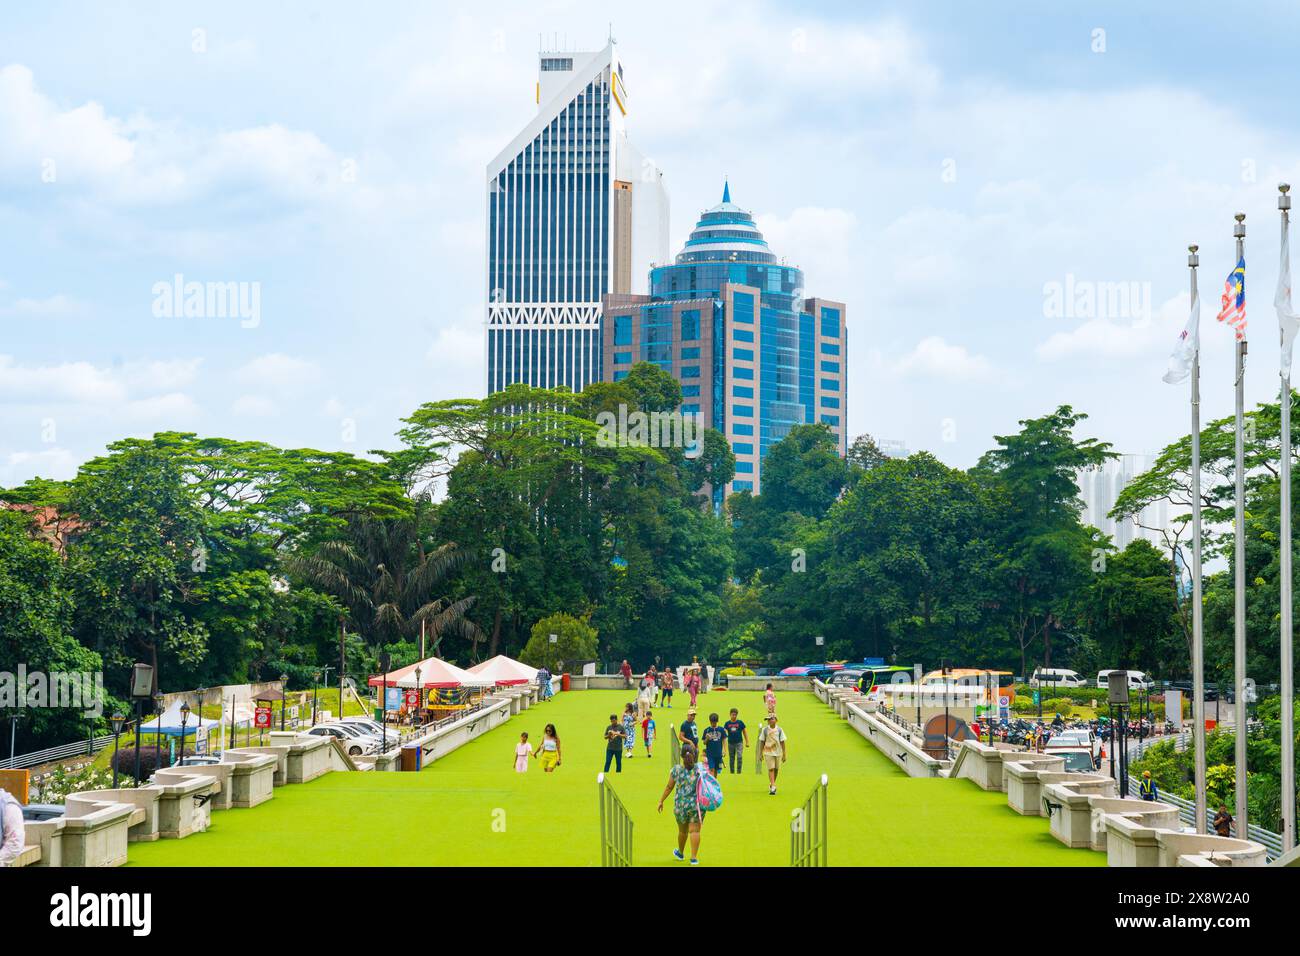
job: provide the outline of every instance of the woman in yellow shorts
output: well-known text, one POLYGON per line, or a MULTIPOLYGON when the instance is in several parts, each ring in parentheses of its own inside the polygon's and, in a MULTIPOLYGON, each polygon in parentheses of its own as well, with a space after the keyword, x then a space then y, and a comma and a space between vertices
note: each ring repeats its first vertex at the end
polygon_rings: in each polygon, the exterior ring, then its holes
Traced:
POLYGON ((540 757, 543 772, 550 773, 561 764, 561 744, 554 724, 548 723, 544 730, 544 736, 541 747, 535 754, 540 757))

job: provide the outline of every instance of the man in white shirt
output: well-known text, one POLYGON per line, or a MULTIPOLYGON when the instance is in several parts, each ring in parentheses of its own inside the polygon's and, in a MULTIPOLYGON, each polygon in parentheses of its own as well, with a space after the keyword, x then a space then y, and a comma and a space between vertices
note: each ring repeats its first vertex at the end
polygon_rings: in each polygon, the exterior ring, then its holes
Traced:
POLYGON ((15 797, 0 788, 0 867, 12 867, 25 846, 25 829, 21 806, 15 797))
POLYGON ((776 783, 780 767, 787 759, 787 749, 785 731, 777 725, 777 717, 775 713, 768 713, 767 724, 761 729, 758 740, 758 748, 769 778, 769 795, 776 795, 776 783))

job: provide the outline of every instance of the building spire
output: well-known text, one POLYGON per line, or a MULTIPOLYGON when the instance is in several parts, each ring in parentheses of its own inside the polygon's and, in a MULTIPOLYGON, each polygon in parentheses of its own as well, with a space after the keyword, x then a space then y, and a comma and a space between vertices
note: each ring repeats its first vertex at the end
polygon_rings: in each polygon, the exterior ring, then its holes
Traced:
POLYGON ((724 178, 724 190, 722 200, 723 203, 729 203, 731 202, 729 190, 729 181, 724 178))

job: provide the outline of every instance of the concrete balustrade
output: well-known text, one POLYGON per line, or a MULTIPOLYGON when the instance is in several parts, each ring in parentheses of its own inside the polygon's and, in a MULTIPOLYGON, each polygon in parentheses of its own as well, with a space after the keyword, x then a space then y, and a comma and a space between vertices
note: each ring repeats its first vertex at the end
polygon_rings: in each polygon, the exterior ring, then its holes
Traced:
POLYGON ((1112 867, 1156 867, 1160 865, 1161 853, 1158 834, 1168 831, 1159 830, 1127 815, 1103 814, 1102 822, 1106 830, 1106 842, 1107 864, 1112 867))
POLYGON ((263 747, 234 748, 224 751, 222 759, 227 761, 232 755, 253 756, 272 756, 276 759, 273 771, 273 787, 280 787, 287 784, 288 762, 289 747, 285 746, 267 746, 263 747))
POLYGON ((930 756, 913 744, 900 729, 877 713, 868 713, 854 702, 846 707, 847 718, 851 726, 875 746, 898 767, 913 777, 935 777, 944 775, 950 763, 930 756))
POLYGON ((151 786, 160 790, 158 805, 158 834, 160 838, 179 839, 208 830, 211 820, 211 798, 221 791, 221 781, 213 776, 190 773, 190 770, 209 769, 179 767, 158 771, 151 786))
POLYGON ((1122 815, 1148 828, 1178 830, 1182 825, 1178 808, 1166 803, 1113 796, 1090 796, 1092 850, 1107 851, 1107 830, 1105 817, 1109 815, 1122 815))
POLYGON ((961 746, 949 776, 957 778, 969 779, 982 789, 988 791, 1002 791, 1003 761, 1001 753, 997 748, 977 741, 966 740, 961 742, 961 746))
POLYGON ((1193 832, 1157 830, 1157 842, 1160 852, 1160 866, 1167 867, 1212 865, 1218 867, 1262 867, 1267 865, 1266 847, 1251 840, 1223 837, 1213 834, 1198 834, 1193 832))
POLYGON ((275 774, 280 762, 280 754, 266 754, 244 751, 226 751, 222 757, 223 764, 230 766, 230 798, 228 806, 236 808, 251 808, 272 799, 275 782, 275 774))
POLYGON ((426 766, 472 740, 496 728, 511 718, 510 700, 494 700, 483 708, 409 742, 406 746, 419 745, 422 753, 421 764, 426 766))
POLYGON ((219 785, 219 789, 213 793, 209 801, 213 810, 224 810, 230 808, 232 799, 231 780, 234 765, 224 761, 218 764, 177 767, 160 770, 154 780, 174 782, 184 775, 209 777, 219 785), (167 775, 164 779, 163 774, 167 775))
POLYGON ((63 865, 62 840, 65 823, 64 817, 41 821, 29 821, 25 823, 25 838, 28 848, 35 848, 38 852, 37 858, 24 865, 48 867, 58 867, 63 865))
POLYGON ((1107 777, 1097 780, 1050 783, 1043 786, 1042 797, 1048 809, 1050 833, 1068 847, 1091 849, 1093 844, 1093 814, 1091 801, 1094 796, 1114 796, 1115 782, 1107 777))
POLYGON ((1007 768, 1009 764, 1016 763, 1026 766, 1032 766, 1040 764, 1051 764, 1043 769, 1062 770, 1064 765, 1063 758, 1053 756, 1030 751, 998 750, 998 756, 1003 764, 1000 789, 1005 792, 1009 792, 1009 772, 1007 768))
MULTIPOLYGON (((128 842, 152 842, 160 839, 159 824, 159 803, 163 792, 161 787, 145 785, 137 788, 121 788, 84 791, 77 796, 107 804, 128 804, 142 811, 142 816, 129 828, 128 842)), ((71 797, 67 803, 71 807, 71 797)))
POLYGON ((66 800, 66 809, 62 839, 62 865, 69 867, 108 867, 119 866, 126 862, 130 828, 144 820, 145 810, 127 803, 101 801, 81 795, 70 795, 66 800))
POLYGON ((1043 785, 1064 782, 1089 775, 1072 774, 1064 771, 1064 758, 1037 754, 1034 760, 1006 761, 1003 767, 1009 806, 1019 814, 1029 816, 1043 816, 1041 801, 1043 785))
POLYGON ((287 746, 285 778, 287 784, 297 784, 309 782, 331 771, 333 762, 333 738, 326 736, 316 736, 287 731, 283 732, 273 731, 270 735, 273 746, 287 746))

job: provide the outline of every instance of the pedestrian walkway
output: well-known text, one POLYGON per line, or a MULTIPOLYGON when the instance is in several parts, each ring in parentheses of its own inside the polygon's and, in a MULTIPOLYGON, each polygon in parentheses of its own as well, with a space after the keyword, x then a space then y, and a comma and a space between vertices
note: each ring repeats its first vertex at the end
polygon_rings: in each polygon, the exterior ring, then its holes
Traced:
MULTIPOLYGON (((183 840, 131 845, 130 863, 142 865, 543 865, 588 866, 599 863, 597 776, 603 765, 604 728, 631 695, 624 691, 575 691, 533 708, 418 773, 331 773, 307 785, 277 790, 276 799, 251 810, 232 810, 215 817, 212 831, 183 840), (514 747, 522 730, 537 744, 548 721, 557 724, 563 747, 563 765, 553 774, 543 774, 536 760, 525 775, 513 771, 514 747)), ((699 696, 700 724, 715 710, 725 722, 729 708, 736 705, 752 731, 744 774, 722 776, 725 806, 705 819, 700 859, 704 865, 784 867, 790 862, 790 816, 822 772, 830 776, 830 865, 935 865, 1076 866, 1105 865, 1103 855, 1069 850, 1050 837, 1040 818, 1022 818, 1007 808, 1005 796, 941 779, 910 779, 810 693, 783 692, 777 707, 791 747, 777 796, 768 796, 765 774, 752 772, 753 743, 764 711, 760 694, 715 691, 699 696)), ((682 866, 671 859, 676 830, 669 799, 661 816, 654 811, 669 774, 668 727, 685 717, 684 700, 672 708, 655 710, 659 736, 654 758, 647 759, 639 740, 635 756, 609 777, 635 823, 634 864, 682 866)))

